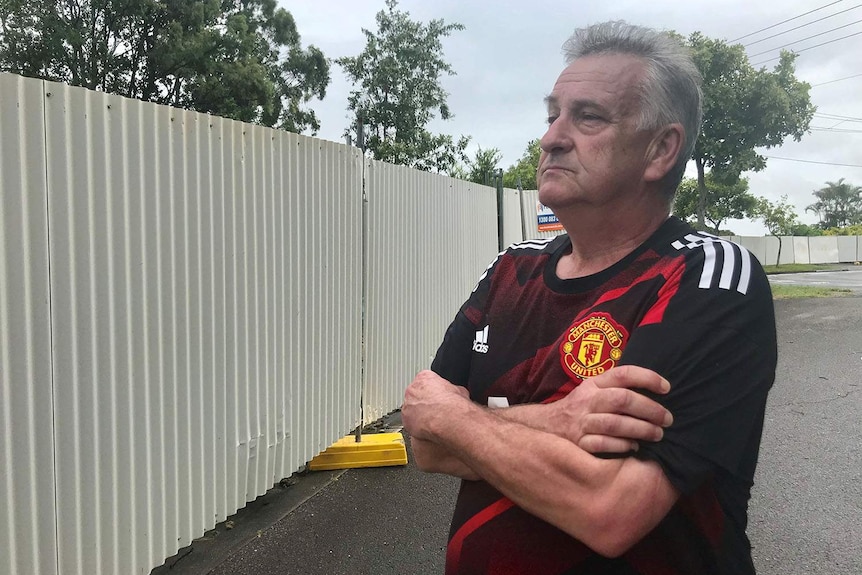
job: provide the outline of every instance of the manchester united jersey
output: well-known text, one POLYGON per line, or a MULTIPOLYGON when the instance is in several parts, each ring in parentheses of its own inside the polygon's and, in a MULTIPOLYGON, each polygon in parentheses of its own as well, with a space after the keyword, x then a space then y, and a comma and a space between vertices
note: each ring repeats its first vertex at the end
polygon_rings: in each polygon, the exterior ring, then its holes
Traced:
POLYGON ((654 398, 670 410, 675 419, 659 443, 643 442, 632 456, 657 461, 682 496, 665 519, 649 534, 620 558, 610 559, 598 555, 557 528, 525 512, 484 481, 463 481, 452 522, 447 557, 447 574, 745 574, 754 573, 746 534, 747 508, 758 453, 767 393, 773 382, 776 363, 776 338, 773 305, 768 281, 758 261, 741 246, 697 231, 671 217, 642 246, 608 269, 588 277, 562 280, 554 273, 561 257, 572 250, 568 235, 512 245, 490 265, 448 329, 431 368, 449 381, 467 387, 473 400, 490 407, 556 401, 585 380, 619 365, 634 364, 654 370, 671 382, 671 392, 654 398))

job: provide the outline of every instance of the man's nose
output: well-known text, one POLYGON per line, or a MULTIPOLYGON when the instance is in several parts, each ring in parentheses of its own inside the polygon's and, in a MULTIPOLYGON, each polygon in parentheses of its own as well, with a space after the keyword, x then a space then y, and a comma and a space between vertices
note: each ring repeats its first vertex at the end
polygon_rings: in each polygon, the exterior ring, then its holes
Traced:
POLYGON ((569 132, 566 128, 565 123, 561 117, 558 117, 548 126, 547 130, 540 140, 540 148, 547 153, 566 151, 572 147, 572 141, 569 132))

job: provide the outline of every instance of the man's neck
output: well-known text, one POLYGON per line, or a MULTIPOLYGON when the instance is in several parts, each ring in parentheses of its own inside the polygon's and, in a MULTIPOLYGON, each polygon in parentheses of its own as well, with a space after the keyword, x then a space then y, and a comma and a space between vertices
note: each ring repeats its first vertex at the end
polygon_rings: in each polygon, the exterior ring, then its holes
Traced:
POLYGON ((617 213, 607 219, 597 215, 582 214, 578 217, 560 218, 569 235, 572 245, 572 252, 564 255, 558 262, 556 272, 561 279, 570 279, 589 276, 604 270, 621 260, 646 241, 668 218, 667 210, 655 210, 647 216, 642 212, 638 214, 629 209, 629 213, 617 213))

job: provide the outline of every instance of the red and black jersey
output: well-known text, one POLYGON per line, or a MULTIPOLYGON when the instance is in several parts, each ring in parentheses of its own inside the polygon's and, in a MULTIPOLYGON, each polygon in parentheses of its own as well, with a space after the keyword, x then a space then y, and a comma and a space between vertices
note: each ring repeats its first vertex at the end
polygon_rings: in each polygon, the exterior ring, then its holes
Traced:
POLYGON ((747 510, 760 441, 767 394, 774 380, 777 355, 773 302, 766 275, 753 255, 736 244, 696 231, 676 218, 670 218, 642 246, 608 269, 589 277, 561 280, 555 272, 559 259, 572 249, 568 235, 512 245, 490 265, 448 329, 431 368, 449 381, 467 387, 474 402, 494 406, 548 402, 560 399, 582 381, 618 365, 633 364, 652 369, 671 381, 671 392, 654 398, 669 409, 675 418, 659 443, 643 442, 633 456, 657 461, 682 496, 667 517, 646 537, 618 559, 604 558, 553 526, 525 512, 484 481, 463 481, 451 526, 446 574, 661 574, 665 575, 754 574, 746 533, 747 510))

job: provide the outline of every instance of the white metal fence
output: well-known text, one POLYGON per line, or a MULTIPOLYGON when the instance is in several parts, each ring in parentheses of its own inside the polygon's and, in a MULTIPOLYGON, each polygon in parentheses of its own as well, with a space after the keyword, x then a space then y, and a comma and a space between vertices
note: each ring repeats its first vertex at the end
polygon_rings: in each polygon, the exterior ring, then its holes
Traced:
POLYGON ((427 366, 448 322, 496 251, 495 191, 442 177, 364 160, 356 148, 194 113, 5 74, 0 76, 0 323, 0 520, 0 574, 143 574, 260 494, 360 423, 363 273, 368 275, 366 421, 400 406, 403 389, 417 370, 427 366), (368 266, 363 267, 363 168, 368 170, 368 266))
POLYGON ((484 269, 495 255, 497 246, 496 193, 492 188, 369 160, 366 180, 368 188, 368 256, 367 341, 366 378, 363 399, 365 421, 373 421, 400 405, 405 386, 419 370, 428 367, 448 324, 484 269))
POLYGON ((41 85, 12 76, 0 75, 0 202, 0 358, 0 521, 3 527, 0 537, 0 573, 19 574, 55 573, 57 569, 56 506, 54 457, 53 398, 49 281, 48 236, 43 101, 41 85))
POLYGON ((127 573, 155 565, 285 477, 359 420, 360 294, 353 288, 360 276, 361 157, 350 148, 184 111, 49 83, 45 100, 50 261, 58 558, 60 573, 127 573), (330 353, 332 331, 340 332, 339 353, 330 353))

